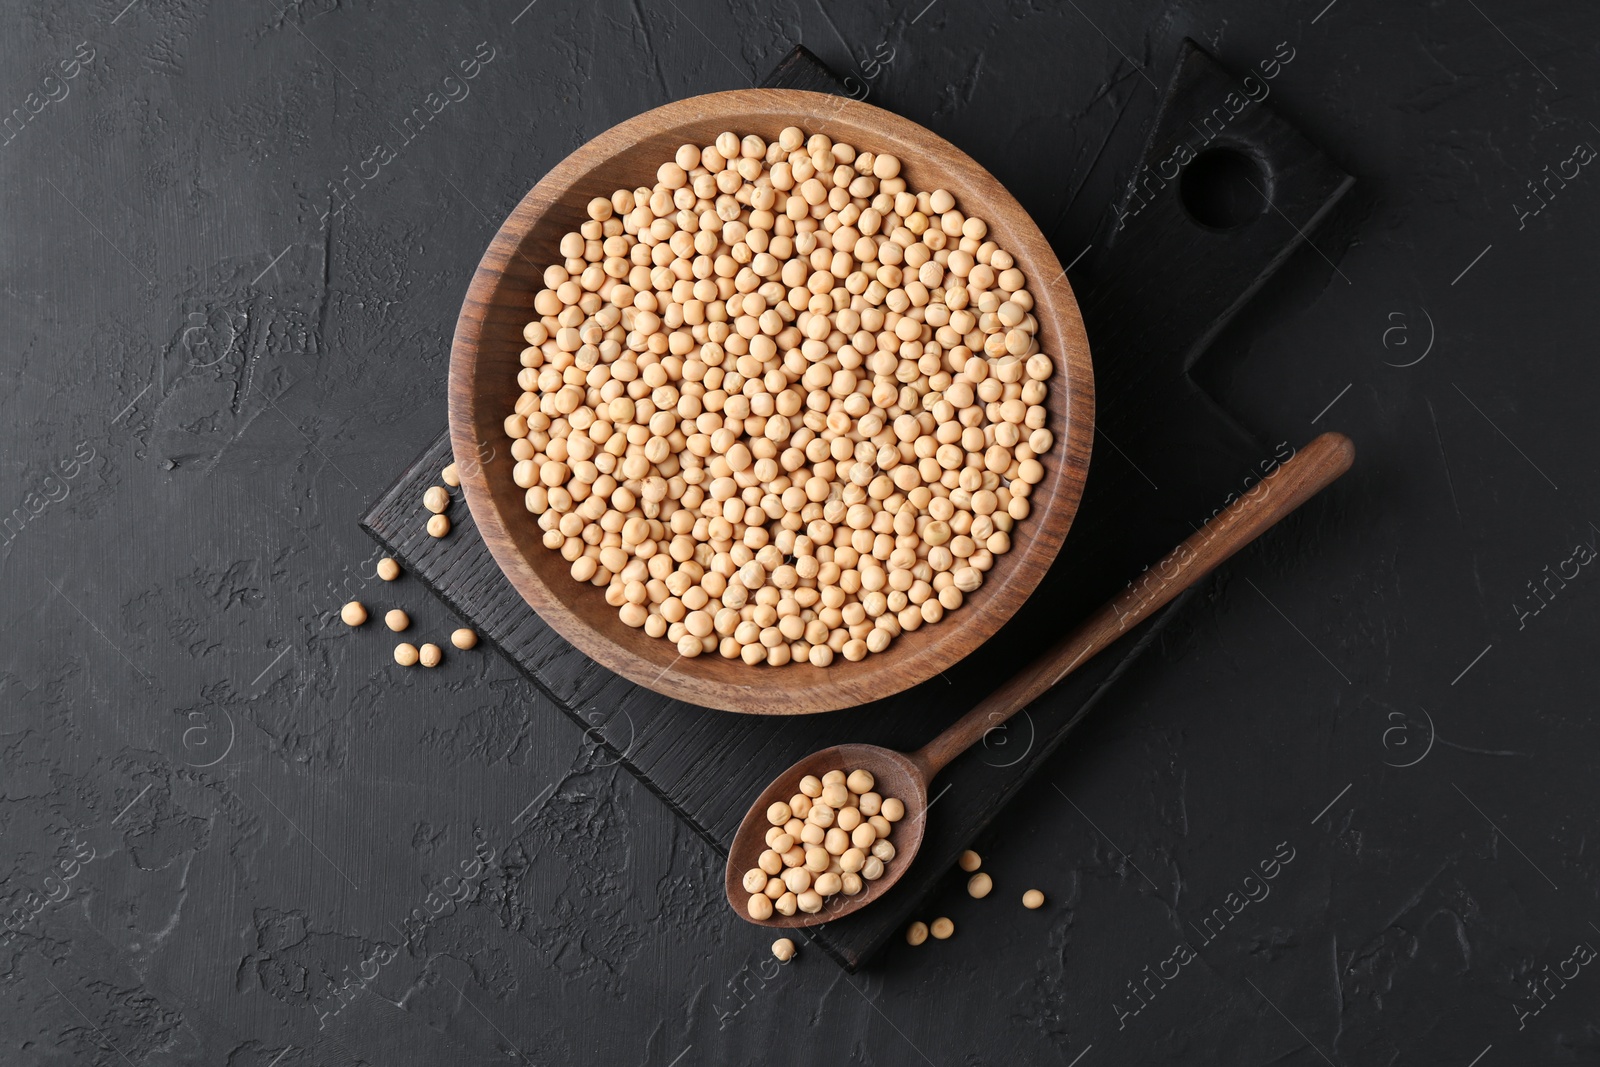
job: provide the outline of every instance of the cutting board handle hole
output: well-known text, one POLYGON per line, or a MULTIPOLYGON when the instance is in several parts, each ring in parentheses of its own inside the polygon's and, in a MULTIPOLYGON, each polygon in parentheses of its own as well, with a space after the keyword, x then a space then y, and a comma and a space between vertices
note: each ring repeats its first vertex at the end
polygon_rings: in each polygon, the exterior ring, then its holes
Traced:
POLYGON ((1180 200, 1188 214, 1199 224, 1217 230, 1232 230, 1252 222, 1266 210, 1269 179, 1263 166, 1256 158, 1236 148, 1219 146, 1206 149, 1193 159, 1184 170, 1180 185, 1180 200))

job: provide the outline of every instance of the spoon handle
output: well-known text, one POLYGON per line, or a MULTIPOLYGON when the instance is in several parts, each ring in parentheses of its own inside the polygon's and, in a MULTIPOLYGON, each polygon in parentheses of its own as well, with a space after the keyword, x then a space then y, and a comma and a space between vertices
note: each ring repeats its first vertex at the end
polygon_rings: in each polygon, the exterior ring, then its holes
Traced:
POLYGON ((1320 435, 1130 584, 1127 588, 911 757, 930 778, 988 732, 1039 697, 1078 667, 1177 596, 1351 468, 1355 447, 1345 435, 1330 432, 1320 435))

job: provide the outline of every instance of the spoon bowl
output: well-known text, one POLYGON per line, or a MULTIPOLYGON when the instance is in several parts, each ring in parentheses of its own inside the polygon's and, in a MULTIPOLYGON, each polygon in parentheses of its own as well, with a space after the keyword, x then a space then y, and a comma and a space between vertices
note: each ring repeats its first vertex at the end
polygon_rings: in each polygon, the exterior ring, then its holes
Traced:
POLYGON ((842 744, 810 754, 783 772, 764 790, 743 819, 735 835, 726 870, 726 890, 730 905, 743 917, 762 926, 792 928, 815 925, 850 914, 886 894, 910 866, 920 846, 926 821, 929 774, 919 759, 887 748, 865 744, 842 744), (742 885, 743 874, 757 865, 758 857, 766 850, 767 808, 777 801, 787 801, 799 791, 799 783, 807 774, 819 777, 835 768, 848 773, 860 768, 869 771, 877 781, 873 790, 885 798, 896 797, 905 805, 906 815, 894 825, 889 839, 896 851, 880 878, 865 881, 862 891, 853 895, 839 893, 824 899, 821 911, 809 914, 799 910, 790 917, 774 912, 768 920, 754 920, 748 913, 749 894, 742 885))

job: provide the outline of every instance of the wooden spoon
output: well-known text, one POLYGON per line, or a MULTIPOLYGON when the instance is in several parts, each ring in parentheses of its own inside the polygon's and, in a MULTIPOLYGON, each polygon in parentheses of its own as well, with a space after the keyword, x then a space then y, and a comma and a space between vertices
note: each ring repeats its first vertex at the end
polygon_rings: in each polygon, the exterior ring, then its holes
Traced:
POLYGON ((1141 575, 1127 591, 1102 607, 1059 642, 917 752, 906 754, 871 744, 843 744, 811 754, 782 773, 755 801, 735 834, 725 875, 728 902, 742 918, 767 927, 792 928, 819 924, 852 913, 884 895, 909 868, 922 842, 931 779, 958 755, 1069 675, 1072 671, 1185 590, 1348 470, 1355 454, 1352 442, 1342 434, 1325 432, 1141 575), (889 839, 896 850, 880 878, 867 882, 860 894, 828 896, 820 912, 752 920, 742 879, 765 849, 768 806, 793 796, 803 775, 860 768, 870 771, 876 779, 875 792, 902 800, 907 811, 889 839))

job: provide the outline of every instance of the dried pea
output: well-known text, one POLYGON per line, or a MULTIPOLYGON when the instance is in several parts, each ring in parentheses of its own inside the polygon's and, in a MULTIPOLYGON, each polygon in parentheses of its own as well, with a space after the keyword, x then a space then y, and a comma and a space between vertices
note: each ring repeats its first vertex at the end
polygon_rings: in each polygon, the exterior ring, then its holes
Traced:
POLYGON ((562 261, 549 265, 525 330, 517 400, 506 420, 513 474, 550 550, 561 552, 576 580, 599 584, 626 624, 675 643, 684 658, 711 653, 750 664, 830 666, 888 650, 900 630, 935 624, 962 606, 1025 518, 1051 444, 1045 401, 1053 361, 1039 347, 1036 307, 1021 270, 948 190, 911 191, 897 158, 789 128, 774 142, 722 133, 713 145, 684 145, 658 168, 654 185, 593 199, 588 221, 560 241, 562 261), (644 588, 671 579, 670 596, 644 588))

